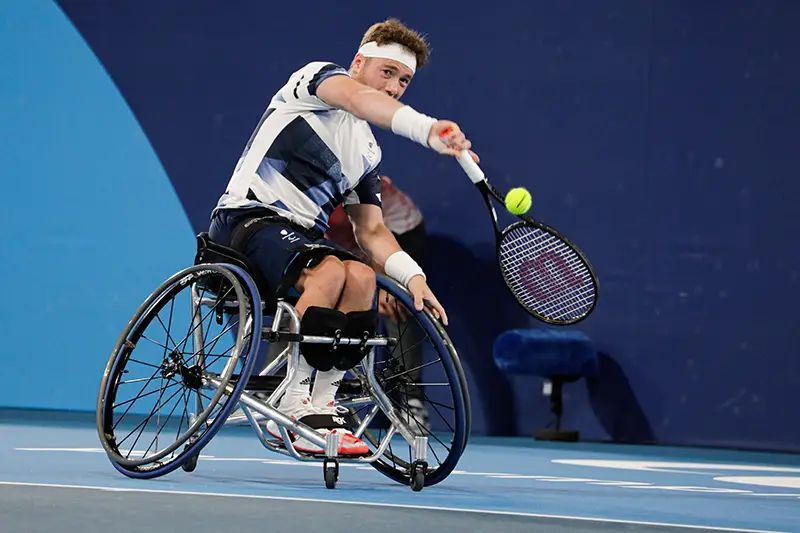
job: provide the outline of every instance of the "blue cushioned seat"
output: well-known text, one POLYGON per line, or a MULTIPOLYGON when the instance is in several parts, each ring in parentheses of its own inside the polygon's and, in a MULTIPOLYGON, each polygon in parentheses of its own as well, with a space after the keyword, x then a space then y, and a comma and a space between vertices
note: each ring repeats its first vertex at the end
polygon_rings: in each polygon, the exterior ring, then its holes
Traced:
POLYGON ((594 343, 585 333, 575 330, 535 329, 517 329, 507 331, 498 336, 494 344, 494 363, 503 371, 510 374, 534 375, 546 378, 557 376, 592 377, 598 373, 598 361, 594 343))
POLYGON ((593 342, 584 332, 571 329, 515 329, 504 332, 495 339, 493 350, 493 355, 496 366, 505 373, 509 374, 538 376, 546 379, 549 385, 544 389, 550 397, 550 408, 554 416, 554 427, 535 430, 534 435, 537 440, 578 441, 579 435, 577 431, 561 430, 561 419, 563 411, 562 390, 564 383, 575 381, 583 377, 596 377, 599 369, 597 353, 593 342))

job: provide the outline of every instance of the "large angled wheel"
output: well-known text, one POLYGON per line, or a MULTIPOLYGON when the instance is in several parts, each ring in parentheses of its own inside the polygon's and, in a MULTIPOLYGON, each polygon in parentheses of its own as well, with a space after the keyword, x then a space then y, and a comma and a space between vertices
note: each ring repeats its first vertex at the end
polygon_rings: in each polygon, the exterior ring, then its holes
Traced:
MULTIPOLYGON (((417 311, 409 294, 390 279, 378 275, 378 288, 391 295, 390 301, 397 314, 406 318, 396 324, 387 323, 382 317, 384 333, 398 341, 389 347, 376 347, 375 370, 376 378, 394 406, 416 434, 428 438, 427 467, 424 477, 424 486, 434 485, 445 479, 455 468, 467 444, 471 422, 471 410, 466 380, 458 355, 444 328, 427 309, 417 311)), ((371 464, 379 471, 393 480, 408 485, 419 485, 422 481, 414 471, 412 450, 403 438, 395 436, 381 459, 371 464)), ((364 439, 376 449, 389 428, 370 426, 364 434, 364 439)), ((368 404, 354 408, 355 419, 361 420, 373 406, 368 404)))
POLYGON ((97 409, 97 427, 101 442, 112 464, 126 476, 141 478, 158 477, 174 470, 199 455, 200 451, 222 426, 226 418, 236 405, 253 367, 261 334, 261 306, 258 291, 247 273, 232 265, 203 264, 190 267, 174 275, 153 292, 139 308, 122 333, 108 361, 100 387, 97 409), (246 378, 232 382, 231 377, 235 374, 246 378), (210 380, 217 382, 219 387, 210 386, 210 380))

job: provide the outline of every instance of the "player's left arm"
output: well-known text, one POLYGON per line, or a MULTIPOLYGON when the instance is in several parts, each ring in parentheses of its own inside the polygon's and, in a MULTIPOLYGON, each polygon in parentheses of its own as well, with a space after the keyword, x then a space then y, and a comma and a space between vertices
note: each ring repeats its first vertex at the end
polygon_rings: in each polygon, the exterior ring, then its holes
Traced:
POLYGON ((390 256, 402 250, 393 234, 386 226, 383 220, 382 210, 378 205, 362 204, 347 205, 347 213, 353 225, 355 238, 359 245, 369 257, 371 266, 377 271, 385 275, 386 262, 390 256))
POLYGON ((391 232, 385 225, 383 219, 381 193, 380 162, 374 168, 370 169, 352 190, 345 194, 344 201, 344 208, 351 222, 355 239, 360 248, 367 254, 369 263, 372 268, 381 273, 385 273, 385 263, 389 256, 402 250, 391 232), (364 248, 371 245, 371 249, 364 248))
POLYGON ((354 234, 359 245, 369 257, 373 268, 389 276, 408 288, 414 299, 416 309, 421 311, 425 302, 432 308, 434 315, 441 319, 444 324, 448 324, 446 312, 427 284, 425 276, 421 269, 407 253, 402 250, 393 234, 384 224, 382 210, 378 205, 366 204, 352 204, 347 206, 347 213, 354 227, 354 234))

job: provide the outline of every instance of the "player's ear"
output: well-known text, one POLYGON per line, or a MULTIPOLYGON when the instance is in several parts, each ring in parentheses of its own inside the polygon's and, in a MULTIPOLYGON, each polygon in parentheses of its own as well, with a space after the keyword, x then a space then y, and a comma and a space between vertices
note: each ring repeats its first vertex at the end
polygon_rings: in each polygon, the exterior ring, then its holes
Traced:
POLYGON ((365 58, 362 54, 358 53, 354 58, 351 64, 350 70, 352 74, 356 75, 359 73, 365 62, 365 58))

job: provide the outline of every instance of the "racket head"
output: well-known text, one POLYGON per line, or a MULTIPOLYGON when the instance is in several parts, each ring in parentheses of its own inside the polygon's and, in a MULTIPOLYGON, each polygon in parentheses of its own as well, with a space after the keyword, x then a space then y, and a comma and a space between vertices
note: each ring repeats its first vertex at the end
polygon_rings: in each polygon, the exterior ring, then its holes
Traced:
POLYGON ((595 308, 598 295, 598 282, 592 267, 582 252, 554 229, 533 220, 515 222, 503 230, 497 242, 497 254, 499 266, 506 285, 517 301, 530 315, 548 324, 559 325, 576 324, 590 315, 595 308))

